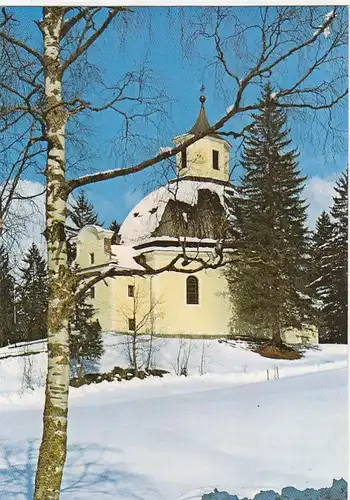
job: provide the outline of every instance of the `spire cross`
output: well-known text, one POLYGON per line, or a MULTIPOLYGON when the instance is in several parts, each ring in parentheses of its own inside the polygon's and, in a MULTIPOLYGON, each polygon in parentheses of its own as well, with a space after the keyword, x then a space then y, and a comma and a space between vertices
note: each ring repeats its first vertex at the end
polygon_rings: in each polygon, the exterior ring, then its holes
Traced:
POLYGON ((203 94, 205 90, 205 88, 204 84, 202 84, 200 90, 201 93, 203 94))

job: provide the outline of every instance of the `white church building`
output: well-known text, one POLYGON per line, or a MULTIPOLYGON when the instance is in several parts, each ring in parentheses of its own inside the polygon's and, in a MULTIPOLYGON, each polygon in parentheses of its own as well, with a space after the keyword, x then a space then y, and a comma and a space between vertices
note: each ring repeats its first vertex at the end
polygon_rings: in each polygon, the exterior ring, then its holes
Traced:
MULTIPOLYGON (((229 143, 213 133, 199 140, 176 157, 176 178, 150 193, 132 209, 121 226, 116 244, 112 244, 113 232, 97 226, 85 226, 76 237, 77 252, 76 261, 82 272, 114 270, 117 275, 99 282, 90 290, 91 301, 96 309, 96 315, 104 331, 150 333, 169 336, 195 336, 218 337, 241 333, 236 330, 223 266, 217 264, 229 260, 234 252, 235 232, 229 227, 226 206, 226 195, 234 192, 229 180, 229 143), (171 264, 173 270, 164 270, 171 264), (142 276, 146 268, 148 274, 142 276), (189 271, 201 269, 194 273, 189 271)), ((197 121, 189 132, 174 138, 176 145, 209 128, 204 106, 205 98, 201 96, 201 106, 197 121)), ((301 331, 290 330, 284 334, 287 342, 317 342, 317 332, 313 328, 301 331)))

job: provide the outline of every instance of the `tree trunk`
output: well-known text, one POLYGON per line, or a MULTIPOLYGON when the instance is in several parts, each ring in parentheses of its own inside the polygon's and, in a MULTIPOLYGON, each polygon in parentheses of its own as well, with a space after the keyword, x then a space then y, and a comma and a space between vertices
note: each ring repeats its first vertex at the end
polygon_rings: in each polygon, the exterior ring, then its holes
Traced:
POLYGON ((80 357, 77 363, 77 377, 78 379, 82 379, 84 375, 83 372, 82 363, 81 365, 81 360, 80 357))
POLYGON ((68 321, 72 306, 72 279, 68 270, 67 251, 64 228, 66 214, 65 153, 65 132, 66 116, 61 106, 62 88, 59 54, 60 31, 64 12, 63 7, 45 7, 43 11, 43 20, 40 27, 43 36, 44 48, 45 95, 48 151, 45 172, 47 185, 46 196, 46 233, 48 266, 50 290, 47 325, 48 333, 48 365, 43 423, 43 434, 40 449, 35 484, 34 500, 59 500, 61 484, 66 456, 69 377, 69 344, 68 321))
POLYGON ((137 332, 133 332, 132 337, 132 361, 133 365, 134 375, 136 378, 138 375, 137 356, 137 332))
POLYGON ((272 329, 272 340, 273 344, 277 347, 281 347, 283 344, 281 336, 281 330, 279 322, 277 322, 273 324, 272 329))

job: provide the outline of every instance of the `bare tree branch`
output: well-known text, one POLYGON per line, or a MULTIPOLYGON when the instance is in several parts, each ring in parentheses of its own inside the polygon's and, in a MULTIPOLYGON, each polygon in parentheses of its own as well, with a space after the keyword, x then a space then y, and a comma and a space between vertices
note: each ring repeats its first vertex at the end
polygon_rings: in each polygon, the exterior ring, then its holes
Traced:
MULTIPOLYGON (((65 70, 85 52, 105 31, 109 25, 119 12, 127 11, 128 12, 132 12, 131 8, 125 7, 116 7, 110 9, 104 21, 101 25, 83 44, 79 45, 77 49, 62 63, 61 68, 61 74, 63 74, 65 70)), ((95 10, 94 14, 99 11, 95 10)))

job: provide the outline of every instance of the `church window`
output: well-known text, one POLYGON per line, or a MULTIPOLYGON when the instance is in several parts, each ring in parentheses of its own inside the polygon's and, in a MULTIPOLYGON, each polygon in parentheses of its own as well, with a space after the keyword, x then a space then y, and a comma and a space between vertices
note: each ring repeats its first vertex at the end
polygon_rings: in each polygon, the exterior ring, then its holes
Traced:
POLYGON ((134 285, 128 285, 128 297, 134 297, 134 285))
POLYGON ((133 318, 129 318, 128 321, 128 327, 129 331, 135 331, 135 319, 133 318))
POLYGON ((94 259, 94 253, 90 253, 89 255, 90 259, 90 264, 94 264, 95 260, 94 259))
POLYGON ((187 167, 187 153, 186 149, 181 152, 181 168, 184 169, 187 167))
POLYGON ((198 279, 194 276, 189 276, 186 281, 186 303, 189 304, 199 304, 199 292, 198 279))
POLYGON ((93 286, 90 290, 90 298, 93 299, 95 298, 95 289, 93 286))
POLYGON ((212 150, 212 165, 214 170, 219 170, 219 151, 215 150, 212 150))

